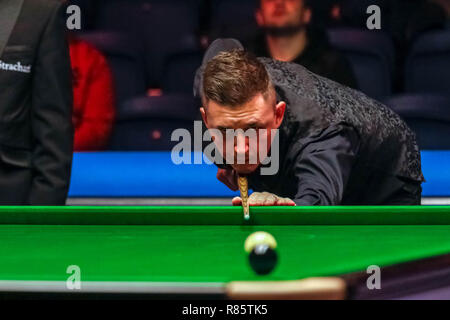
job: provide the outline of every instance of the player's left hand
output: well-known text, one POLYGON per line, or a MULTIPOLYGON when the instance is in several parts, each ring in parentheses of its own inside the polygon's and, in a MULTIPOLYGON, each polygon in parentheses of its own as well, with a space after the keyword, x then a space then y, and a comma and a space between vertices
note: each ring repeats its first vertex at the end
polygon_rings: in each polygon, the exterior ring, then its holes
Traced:
MULTIPOLYGON (((296 206, 295 202, 292 199, 280 197, 274 194, 266 192, 255 192, 250 195, 248 200, 249 206, 296 206)), ((239 196, 232 199, 232 206, 238 206, 242 205, 242 200, 239 196)))

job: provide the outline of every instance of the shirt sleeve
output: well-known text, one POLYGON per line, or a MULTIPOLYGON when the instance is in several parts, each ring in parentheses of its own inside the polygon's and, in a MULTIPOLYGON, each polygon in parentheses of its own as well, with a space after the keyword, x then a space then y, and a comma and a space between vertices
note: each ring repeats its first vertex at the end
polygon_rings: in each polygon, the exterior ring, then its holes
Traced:
POLYGON ((351 127, 343 125, 328 128, 307 141, 298 156, 295 167, 295 175, 298 182, 297 194, 293 200, 298 205, 306 206, 311 205, 339 205, 342 199, 344 191, 354 163, 358 153, 360 143, 358 133, 351 127))

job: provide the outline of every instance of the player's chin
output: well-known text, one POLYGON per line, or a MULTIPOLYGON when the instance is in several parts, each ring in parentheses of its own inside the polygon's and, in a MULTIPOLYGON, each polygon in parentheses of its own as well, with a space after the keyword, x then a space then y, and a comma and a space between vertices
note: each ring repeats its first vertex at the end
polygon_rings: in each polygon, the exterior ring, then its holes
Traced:
POLYGON ((281 15, 272 16, 272 20, 270 24, 267 26, 274 28, 281 28, 288 27, 291 23, 292 18, 291 20, 288 14, 283 14, 281 15))
POLYGON ((247 175, 252 173, 260 166, 256 164, 237 164, 239 165, 234 165, 232 166, 235 171, 240 175, 247 175))

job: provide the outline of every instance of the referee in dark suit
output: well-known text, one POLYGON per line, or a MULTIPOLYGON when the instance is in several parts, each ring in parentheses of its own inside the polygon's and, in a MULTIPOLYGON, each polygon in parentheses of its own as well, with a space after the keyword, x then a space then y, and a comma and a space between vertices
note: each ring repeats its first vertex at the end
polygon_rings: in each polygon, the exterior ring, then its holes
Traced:
POLYGON ((65 34, 65 7, 60 0, 0 0, 0 205, 65 205, 69 185, 72 156, 73 133, 72 124, 72 93, 69 52, 65 34))

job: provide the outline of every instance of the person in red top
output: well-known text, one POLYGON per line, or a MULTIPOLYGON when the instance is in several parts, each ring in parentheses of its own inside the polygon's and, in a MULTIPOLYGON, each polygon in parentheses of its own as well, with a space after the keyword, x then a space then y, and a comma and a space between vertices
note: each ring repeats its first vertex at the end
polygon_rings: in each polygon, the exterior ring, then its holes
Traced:
POLYGON ((73 114, 73 122, 75 130, 74 145, 74 151, 96 151, 104 149, 107 145, 112 129, 115 117, 114 92, 112 75, 105 58, 96 48, 86 42, 71 35, 69 39, 71 63, 72 64, 73 82, 74 107, 73 114))

